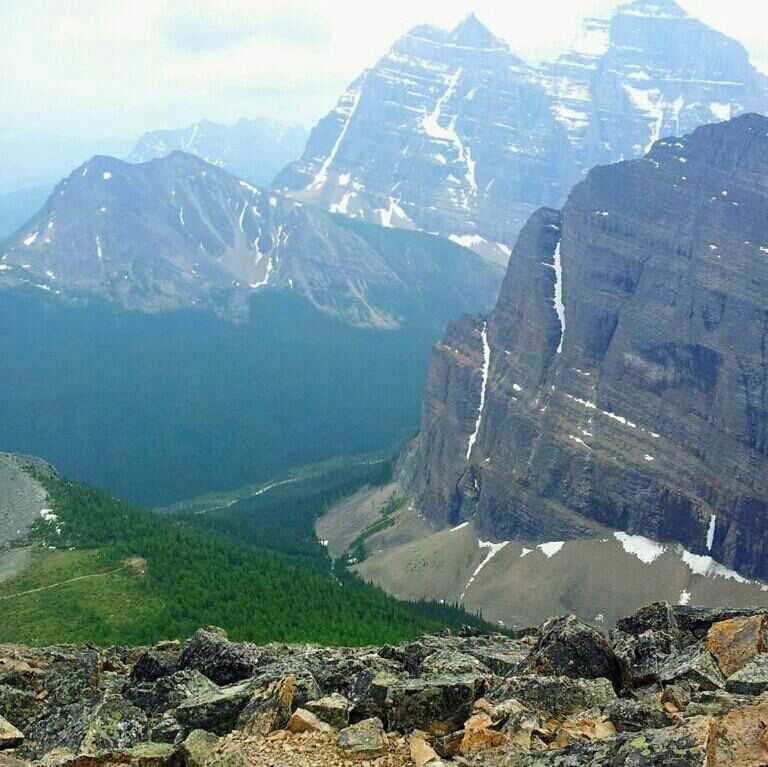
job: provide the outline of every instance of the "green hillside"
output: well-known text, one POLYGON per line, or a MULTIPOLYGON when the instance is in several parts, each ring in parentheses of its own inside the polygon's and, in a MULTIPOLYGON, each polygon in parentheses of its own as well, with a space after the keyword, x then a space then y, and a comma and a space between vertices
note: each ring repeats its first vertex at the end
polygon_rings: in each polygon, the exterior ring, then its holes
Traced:
POLYGON ((315 560, 312 569, 293 566, 278 549, 272 551, 254 541, 236 546, 219 533, 195 528, 183 517, 162 516, 137 509, 98 490, 65 480, 42 478, 57 520, 36 522, 31 535, 36 545, 32 565, 20 576, 0 584, 0 641, 19 641, 39 644, 90 641, 102 644, 151 642, 163 637, 186 637, 199 627, 212 624, 224 627, 234 639, 261 642, 277 641, 356 645, 397 641, 448 625, 455 628, 464 623, 478 623, 478 619, 451 607, 433 604, 399 602, 378 589, 343 574, 340 580, 323 572, 308 542, 300 559, 315 560))

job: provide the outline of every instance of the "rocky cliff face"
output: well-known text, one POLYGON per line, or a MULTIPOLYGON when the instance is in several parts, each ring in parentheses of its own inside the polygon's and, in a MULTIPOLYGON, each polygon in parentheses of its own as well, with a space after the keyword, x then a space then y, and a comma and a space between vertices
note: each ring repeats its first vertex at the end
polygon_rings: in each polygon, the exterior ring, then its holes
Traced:
POLYGON ((510 636, 465 631, 424 636, 402 645, 354 649, 232 643, 221 629, 199 630, 183 647, 171 640, 148 648, 64 646, 46 648, 0 645, 0 763, 9 767, 52 764, 71 767, 205 767, 329 766, 359 763, 396 767, 457 764, 515 767, 660 767, 674 763, 678 767, 750 767, 767 762, 768 748, 765 741, 768 621, 762 612, 678 607, 657 602, 618 622, 607 638, 569 614, 510 636))
POLYGON ((65 296, 101 295, 132 309, 154 311, 198 304, 225 306, 227 312, 243 311, 249 293, 273 289, 297 291, 322 311, 339 316, 358 326, 394 328, 415 309, 444 321, 444 316, 493 303, 502 272, 462 246, 419 233, 383 232, 376 227, 348 221, 264 191, 187 153, 175 152, 166 158, 133 166, 110 157, 95 157, 59 183, 41 211, 0 247, 0 288, 26 286, 65 296))
POLYGON ((141 136, 126 161, 133 163, 143 163, 153 159, 165 157, 177 150, 192 154, 239 177, 259 185, 267 185, 282 167, 300 156, 306 142, 308 131, 301 127, 284 125, 272 119, 262 118, 250 120, 242 119, 232 125, 225 125, 203 120, 183 129, 151 131, 141 136))
POLYGON ((690 17, 673 0, 637 1, 621 6, 611 19, 588 19, 572 50, 553 63, 539 68, 527 65, 472 15, 450 33, 421 26, 404 35, 380 61, 351 84, 335 108, 313 129, 301 160, 287 167, 275 180, 275 188, 338 212, 390 226, 421 229, 457 239, 488 258, 505 264, 521 226, 538 206, 560 206, 571 188, 593 165, 642 156, 661 135, 682 135, 705 123, 727 119, 745 111, 768 112, 768 79, 753 68, 742 45, 690 17))
POLYGON ((440 523, 451 526, 471 518, 487 538, 540 541, 600 535, 599 526, 679 542, 697 555, 709 556, 750 576, 768 576, 768 416, 766 350, 768 323, 764 297, 768 281, 768 186, 764 169, 768 160, 768 119, 749 114, 725 124, 702 127, 686 138, 659 141, 644 159, 596 169, 572 193, 562 211, 543 209, 533 215, 521 233, 496 307, 487 318, 465 318, 453 325, 434 353, 420 432, 401 463, 401 477, 421 510, 440 523))

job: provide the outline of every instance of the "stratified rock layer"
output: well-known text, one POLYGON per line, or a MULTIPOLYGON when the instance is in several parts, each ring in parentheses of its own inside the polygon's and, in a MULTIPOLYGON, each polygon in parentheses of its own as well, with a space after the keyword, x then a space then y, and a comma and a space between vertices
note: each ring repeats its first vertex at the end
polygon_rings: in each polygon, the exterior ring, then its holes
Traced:
POLYGON ((768 370, 766 366, 768 261, 768 119, 748 114, 730 122, 701 128, 685 138, 659 141, 644 159, 595 169, 573 191, 562 211, 543 209, 533 215, 520 235, 497 305, 488 318, 465 318, 453 324, 434 353, 419 435, 402 460, 400 474, 420 510, 439 523, 453 526, 472 517, 483 538, 546 541, 603 534, 607 528, 683 543, 690 568, 701 572, 717 567, 708 557, 750 576, 768 576, 768 370))

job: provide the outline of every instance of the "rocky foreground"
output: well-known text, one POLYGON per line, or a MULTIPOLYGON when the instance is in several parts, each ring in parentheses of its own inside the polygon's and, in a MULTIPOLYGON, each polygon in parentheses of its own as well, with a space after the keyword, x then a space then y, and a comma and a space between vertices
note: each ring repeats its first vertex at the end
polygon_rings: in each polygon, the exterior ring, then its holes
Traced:
POLYGON ((246 767, 250 765, 438 765, 451 764, 526 767, 624 766, 743 767, 768 763, 768 611, 675 607, 657 602, 618 622, 608 638, 571 616, 550 619, 540 627, 519 631, 513 636, 467 631, 425 636, 401 646, 341 648, 234 643, 218 628, 201 629, 182 647, 173 641, 142 648, 74 646, 39 648, 0 644, 0 766, 17 767, 33 764, 78 767, 125 765, 132 767, 246 767))

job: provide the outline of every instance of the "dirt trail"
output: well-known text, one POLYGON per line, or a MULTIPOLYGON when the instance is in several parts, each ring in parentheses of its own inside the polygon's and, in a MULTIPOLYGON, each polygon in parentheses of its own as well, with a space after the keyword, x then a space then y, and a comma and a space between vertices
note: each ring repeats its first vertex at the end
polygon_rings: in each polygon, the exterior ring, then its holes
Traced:
POLYGON ((105 577, 121 571, 131 567, 135 567, 134 561, 132 561, 125 564, 120 567, 110 571, 80 576, 56 583, 1 597, 0 601, 2 601, 48 590, 81 580, 105 577))

